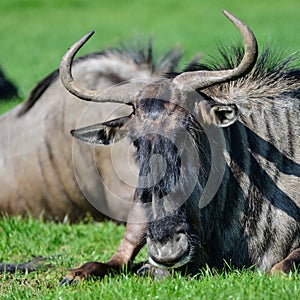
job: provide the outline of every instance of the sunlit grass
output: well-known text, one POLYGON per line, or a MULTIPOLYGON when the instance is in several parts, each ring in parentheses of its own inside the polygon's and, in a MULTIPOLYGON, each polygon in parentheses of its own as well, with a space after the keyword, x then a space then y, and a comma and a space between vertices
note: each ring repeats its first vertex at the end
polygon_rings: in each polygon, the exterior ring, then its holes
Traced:
MULTIPOLYGON (((187 279, 178 274, 173 278, 167 278, 162 281, 154 280, 147 277, 141 277, 131 274, 124 274, 113 277, 107 277, 101 281, 96 278, 70 286, 60 286, 60 281, 68 271, 70 267, 75 267, 87 261, 107 261, 117 248, 124 231, 124 225, 118 226, 110 222, 100 223, 59 224, 28 218, 24 220, 18 217, 11 218, 5 217, 0 222, 0 261, 15 262, 30 260, 34 257, 39 256, 48 257, 44 264, 52 266, 27 274, 22 274, 18 272, 14 274, 3 273, 0 277, 0 299, 7 299, 141 299, 254 299, 297 299, 300 295, 299 275, 295 273, 279 277, 271 277, 264 274, 260 275, 256 270, 245 270, 241 271, 233 270, 221 272, 203 271, 198 278, 187 279)), ((146 254, 145 249, 136 261, 143 260, 146 254)))

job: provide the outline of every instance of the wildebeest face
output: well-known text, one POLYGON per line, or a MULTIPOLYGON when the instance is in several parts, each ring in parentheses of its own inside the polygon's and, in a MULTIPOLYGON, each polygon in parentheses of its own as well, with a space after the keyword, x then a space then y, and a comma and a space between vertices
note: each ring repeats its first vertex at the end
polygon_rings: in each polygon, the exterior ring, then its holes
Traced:
POLYGON ((206 134, 201 123, 206 122, 221 126, 229 125, 236 119, 237 109, 235 105, 228 105, 218 104, 205 95, 193 92, 182 92, 176 89, 170 79, 166 79, 151 85, 142 92, 134 105, 134 109, 131 115, 118 119, 72 131, 73 136, 89 143, 101 145, 106 145, 123 137, 127 136, 136 148, 135 157, 140 169, 135 195, 144 208, 147 221, 147 240, 149 260, 152 264, 164 268, 178 268, 188 263, 197 250, 197 235, 201 231, 199 221, 199 201, 210 171, 210 147, 206 134), (178 103, 188 103, 185 108, 178 103))
POLYGON ((154 98, 144 98, 137 103, 135 119, 134 117, 129 130, 129 136, 136 148, 136 158, 140 167, 139 180, 135 195, 144 205, 147 218, 147 240, 149 260, 151 264, 162 267, 178 267, 188 262, 191 253, 190 236, 191 231, 184 204, 193 192, 197 182, 199 167, 198 152, 192 138, 192 133, 197 134, 194 130, 189 133, 188 126, 199 128, 199 124, 194 117, 183 108, 165 100, 154 98), (192 157, 189 162, 188 158, 189 153, 192 157))

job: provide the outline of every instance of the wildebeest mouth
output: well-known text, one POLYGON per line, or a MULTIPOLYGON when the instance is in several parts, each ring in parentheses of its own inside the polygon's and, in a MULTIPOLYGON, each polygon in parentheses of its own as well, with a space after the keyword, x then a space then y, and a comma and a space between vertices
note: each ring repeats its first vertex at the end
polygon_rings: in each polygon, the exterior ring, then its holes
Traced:
POLYGON ((171 263, 166 262, 163 264, 157 262, 150 257, 152 256, 149 256, 148 260, 151 266, 157 267, 161 269, 167 270, 172 269, 178 269, 186 265, 190 262, 191 258, 191 257, 188 252, 187 254, 182 257, 179 261, 175 262, 176 263, 170 262, 171 263))

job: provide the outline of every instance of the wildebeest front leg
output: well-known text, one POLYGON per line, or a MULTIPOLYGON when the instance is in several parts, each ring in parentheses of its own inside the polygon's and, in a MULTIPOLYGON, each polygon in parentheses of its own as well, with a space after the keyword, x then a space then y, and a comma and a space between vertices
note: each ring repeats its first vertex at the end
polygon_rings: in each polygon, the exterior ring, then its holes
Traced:
POLYGON ((287 257, 273 266, 271 270, 271 274, 276 274, 281 272, 283 273, 287 273, 296 269, 300 267, 300 248, 296 248, 298 249, 293 250, 287 257))
POLYGON ((130 268, 133 261, 135 257, 138 253, 145 243, 145 224, 141 223, 127 223, 126 230, 122 241, 117 251, 111 258, 107 263, 93 262, 89 262, 82 265, 81 267, 74 269, 63 279, 62 284, 66 283, 70 283, 74 281, 79 281, 84 278, 86 279, 90 276, 96 276, 102 278, 106 275, 119 273, 123 268, 128 266, 130 268))

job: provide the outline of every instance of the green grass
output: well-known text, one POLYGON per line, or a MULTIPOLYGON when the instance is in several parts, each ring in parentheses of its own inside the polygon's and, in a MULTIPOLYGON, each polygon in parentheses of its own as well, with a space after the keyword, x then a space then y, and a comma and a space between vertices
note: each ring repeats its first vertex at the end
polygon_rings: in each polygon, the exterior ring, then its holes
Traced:
MULTIPOLYGON (((8 262, 29 260, 34 256, 54 257, 47 263, 51 263, 52 267, 27 274, 0 274, 0 299, 7 299, 211 299, 297 299, 300 295, 299 275, 295 274, 279 277, 270 277, 266 275, 260 275, 255 271, 245 270, 240 272, 234 270, 213 274, 207 270, 203 272, 199 279, 192 279, 188 280, 178 275, 173 278, 160 281, 134 275, 121 275, 113 278, 108 277, 101 281, 96 279, 85 281, 73 286, 60 286, 59 283, 70 267, 77 266, 87 261, 106 261, 116 249, 122 237, 124 226, 118 226, 110 222, 98 224, 92 222, 76 224, 76 225, 48 223, 30 218, 23 220, 18 217, 0 219, 0 238, 1 256, 0 261, 8 262)), ((137 260, 142 260, 146 254, 144 250, 137 260)))
MULTIPOLYGON (((227 9, 241 18, 254 30, 260 46, 271 41, 275 47, 279 46, 292 52, 299 49, 300 41, 299 29, 300 9, 300 0, 271 1, 267 0, 238 1, 234 0, 219 1, 134 0, 130 1, 116 0, 112 1, 96 0, 0 0, 0 65, 8 76, 19 86, 21 99, 0 103, 0 114, 8 110, 25 98, 37 82, 59 66, 60 59, 68 47, 81 36, 92 29, 97 30, 95 35, 82 51, 81 54, 102 49, 109 46, 116 46, 120 41, 131 42, 138 36, 145 38, 153 34, 156 53, 160 53, 179 43, 185 51, 183 64, 200 51, 205 56, 214 50, 217 41, 233 41, 240 40, 238 32, 221 13, 221 9, 227 9)), ((215 275, 205 272, 200 279, 185 280, 179 276, 160 282, 129 275, 106 279, 102 281, 92 280, 69 287, 62 287, 58 284, 70 267, 77 266, 87 261, 106 261, 117 248, 124 231, 124 226, 117 226, 111 223, 96 224, 92 223, 71 225, 65 224, 46 223, 40 220, 13 218, 2 218, 0 222, 0 261, 14 262, 30 260, 34 256, 54 256, 51 261, 52 267, 29 274, 0 274, 0 299, 181 299, 297 299, 300 295, 299 275, 295 274, 278 278, 270 277, 246 270, 241 272, 233 271, 221 273, 215 275)), ((145 250, 140 258, 145 257, 145 250)))

